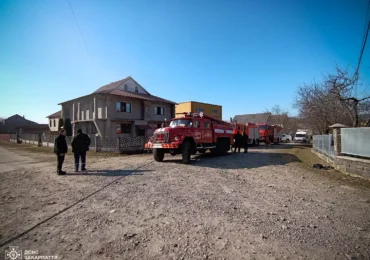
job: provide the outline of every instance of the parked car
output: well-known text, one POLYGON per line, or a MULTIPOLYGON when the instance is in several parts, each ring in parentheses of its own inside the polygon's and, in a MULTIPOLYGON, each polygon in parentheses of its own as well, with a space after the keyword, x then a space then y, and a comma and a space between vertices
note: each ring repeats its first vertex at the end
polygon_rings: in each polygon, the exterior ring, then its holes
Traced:
POLYGON ((291 141, 292 141, 292 136, 287 134, 283 134, 281 140, 282 142, 286 142, 287 143, 291 141))

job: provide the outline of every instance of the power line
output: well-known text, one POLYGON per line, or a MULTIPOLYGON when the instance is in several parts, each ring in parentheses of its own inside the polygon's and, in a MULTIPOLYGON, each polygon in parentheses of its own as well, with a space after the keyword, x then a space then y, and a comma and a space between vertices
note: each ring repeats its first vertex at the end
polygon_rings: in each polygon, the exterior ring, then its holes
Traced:
POLYGON ((354 75, 355 92, 355 96, 357 96, 357 83, 359 76, 359 71, 361 64, 362 58, 365 48, 369 32, 370 28, 369 9, 370 11, 370 0, 369 0, 366 17, 365 23, 364 34, 363 38, 362 45, 358 62, 354 75))
POLYGON ((364 36, 363 38, 362 47, 361 49, 359 58, 357 67, 355 72, 355 76, 359 75, 358 74, 359 69, 361 64, 362 58, 366 44, 370 28, 370 19, 368 19, 368 15, 370 6, 370 0, 369 1, 369 5, 367 13, 366 21, 365 26, 364 36), (367 29, 366 26, 366 22, 367 24, 367 29))
POLYGON ((97 70, 93 59, 91 55, 87 45, 83 34, 78 22, 75 14, 71 4, 70 1, 71 0, 67 0, 68 2, 72 13, 77 26, 81 37, 85 47, 87 53, 91 61, 95 71, 97 74, 97 70))

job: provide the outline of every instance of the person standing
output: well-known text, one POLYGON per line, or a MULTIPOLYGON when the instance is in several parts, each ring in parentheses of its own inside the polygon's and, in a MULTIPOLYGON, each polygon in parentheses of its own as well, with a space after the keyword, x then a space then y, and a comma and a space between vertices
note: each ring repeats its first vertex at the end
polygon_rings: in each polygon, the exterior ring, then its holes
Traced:
POLYGON ((89 149, 90 144, 91 142, 91 138, 90 140, 89 136, 84 133, 83 133, 81 129, 77 129, 77 134, 73 139, 71 144, 72 146, 72 152, 74 153, 75 167, 76 172, 78 172, 80 159, 81 159, 81 171, 86 171, 86 153, 89 149))
POLYGON ((62 171, 62 168, 65 157, 65 155, 68 151, 68 146, 66 140, 66 133, 64 129, 60 129, 58 137, 55 139, 54 148, 54 153, 56 153, 57 157, 57 174, 60 175, 64 175, 67 173, 64 171, 62 171))
POLYGON ((249 137, 245 131, 244 130, 243 135, 244 149, 244 153, 248 153, 248 147, 249 137))
POLYGON ((237 149, 238 149, 238 153, 240 153, 240 151, 242 144, 242 137, 240 133, 238 131, 236 135, 235 133, 234 140, 235 138, 234 147, 234 152, 235 154, 237 149))

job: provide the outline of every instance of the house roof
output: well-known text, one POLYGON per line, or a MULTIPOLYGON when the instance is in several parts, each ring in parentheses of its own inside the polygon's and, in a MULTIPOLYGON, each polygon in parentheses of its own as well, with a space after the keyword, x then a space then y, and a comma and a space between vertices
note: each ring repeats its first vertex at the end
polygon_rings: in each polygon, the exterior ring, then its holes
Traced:
POLYGON ((24 116, 21 116, 17 114, 14 115, 9 117, 4 120, 5 122, 6 123, 13 118, 20 118, 24 121, 22 122, 26 122, 30 124, 38 124, 35 122, 24 118, 24 116))
POLYGON ((108 93, 113 90, 117 88, 129 79, 131 79, 133 80, 139 85, 133 78, 129 76, 121 80, 105 85, 101 87, 92 93, 108 93))
MULTIPOLYGON (((175 104, 177 103, 169 100, 168 100, 152 95, 147 91, 145 90, 148 94, 143 94, 135 92, 126 91, 118 89, 118 87, 130 79, 132 80, 138 85, 144 89, 141 85, 134 80, 131 76, 129 76, 124 79, 102 86, 91 94, 90 94, 83 96, 84 97, 89 96, 93 94, 107 94, 127 97, 134 98, 151 101, 161 102, 175 104)), ((60 103, 61 104, 74 100, 75 100, 83 97, 80 97, 71 100, 60 103)))
POLYGON ((56 112, 46 117, 47 118, 61 118, 61 111, 57 111, 59 112, 56 112))
POLYGON ((239 123, 243 124, 250 123, 261 123, 261 124, 266 122, 270 119, 271 115, 271 113, 260 113, 256 114, 249 114, 239 115, 235 115, 233 120, 235 121, 235 120, 239 123))
POLYGON ((151 101, 162 102, 167 103, 176 104, 175 102, 171 101, 155 96, 148 94, 144 94, 133 92, 125 91, 117 89, 115 89, 113 90, 108 92, 105 94, 109 94, 118 96, 122 96, 127 97, 134 98, 151 101))

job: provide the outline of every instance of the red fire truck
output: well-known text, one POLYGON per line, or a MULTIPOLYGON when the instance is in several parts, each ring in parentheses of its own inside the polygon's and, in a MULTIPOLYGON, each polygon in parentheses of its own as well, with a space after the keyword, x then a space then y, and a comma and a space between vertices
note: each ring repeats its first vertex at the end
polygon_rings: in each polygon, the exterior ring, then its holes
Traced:
POLYGON ((269 140, 270 144, 271 143, 279 144, 281 140, 282 136, 283 128, 279 126, 275 125, 262 124, 258 124, 260 136, 260 142, 266 142, 266 140, 269 140))
POLYGON ((260 136, 259 127, 255 124, 250 123, 244 124, 240 124, 236 122, 232 122, 231 124, 233 128, 233 131, 234 135, 239 132, 242 136, 244 131, 247 133, 249 139, 249 143, 253 145, 257 145, 259 144, 260 136))
POLYGON ((209 150, 214 154, 225 154, 230 150, 230 146, 234 143, 233 130, 230 124, 214 117, 208 116, 202 113, 181 113, 183 117, 177 117, 171 120, 169 126, 157 129, 155 131, 153 136, 148 143, 145 144, 145 149, 153 151, 154 159, 159 162, 163 161, 165 153, 169 153, 172 155, 182 154, 182 161, 186 164, 190 162, 190 156, 196 154, 197 152, 204 153, 209 150))

